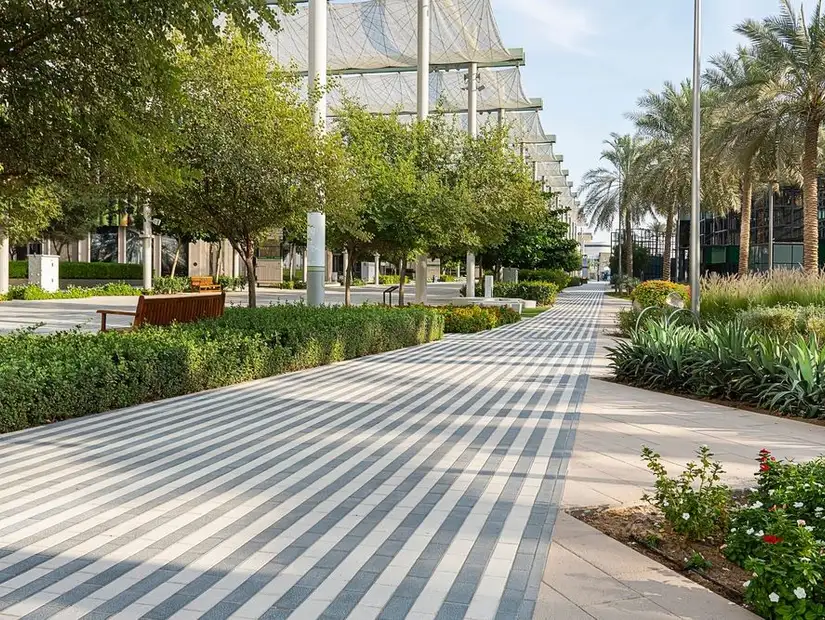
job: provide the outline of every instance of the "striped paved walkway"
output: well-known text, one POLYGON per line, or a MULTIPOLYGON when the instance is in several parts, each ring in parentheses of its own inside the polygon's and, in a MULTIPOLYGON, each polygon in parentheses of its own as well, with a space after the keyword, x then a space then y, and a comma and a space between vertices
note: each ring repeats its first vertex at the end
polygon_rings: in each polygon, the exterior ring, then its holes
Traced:
POLYGON ((510 619, 532 617, 560 491, 559 473, 564 471, 592 352, 603 287, 591 285, 562 294, 556 308, 534 319, 482 335, 453 337, 430 345, 0 437, 0 618, 197 618, 510 619))

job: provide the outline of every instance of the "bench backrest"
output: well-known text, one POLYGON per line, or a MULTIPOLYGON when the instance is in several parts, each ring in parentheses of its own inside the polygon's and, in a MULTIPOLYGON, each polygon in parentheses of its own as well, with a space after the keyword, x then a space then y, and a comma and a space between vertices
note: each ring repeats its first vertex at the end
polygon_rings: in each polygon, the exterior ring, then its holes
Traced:
POLYGON ((210 286, 214 284, 212 276, 191 276, 190 278, 191 286, 195 287, 202 286, 210 286))
POLYGON ((217 292, 194 295, 171 295, 139 296, 133 327, 144 325, 166 326, 175 323, 184 323, 195 322, 201 319, 219 317, 223 315, 225 306, 225 292, 217 292))

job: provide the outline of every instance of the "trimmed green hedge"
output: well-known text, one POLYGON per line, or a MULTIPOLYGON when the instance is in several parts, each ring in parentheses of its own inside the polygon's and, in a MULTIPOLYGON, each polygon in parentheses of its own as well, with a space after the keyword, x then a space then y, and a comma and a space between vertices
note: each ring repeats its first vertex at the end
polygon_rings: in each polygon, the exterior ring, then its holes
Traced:
POLYGON ((652 307, 662 308, 666 306, 668 296, 676 292, 682 299, 687 308, 690 304, 690 290, 688 286, 668 281, 660 280, 650 280, 642 283, 635 287, 630 297, 643 308, 652 307))
MULTIPOLYGON (((554 304, 559 291, 559 289, 556 284, 550 282, 530 281, 524 281, 522 282, 495 282, 493 289, 493 296, 497 298, 513 298, 536 301, 538 306, 548 306, 554 304)), ((476 296, 479 297, 483 296, 483 285, 477 282, 476 289, 476 296)), ((466 286, 461 289, 461 295, 466 294, 466 286)))
POLYGON ((442 337, 444 322, 440 313, 421 308, 392 309, 375 306, 352 308, 309 308, 299 305, 251 309, 229 308, 222 318, 164 328, 144 328, 130 332, 85 333, 73 331, 41 336, 25 332, 0 337, 0 432, 7 432, 50 422, 168 398, 432 341, 442 337))
POLYGON ((475 333, 496 328, 508 324, 514 323, 521 320, 519 313, 509 308, 470 306, 444 306, 435 308, 444 318, 445 323, 444 328, 445 333, 475 333))
MULTIPOLYGON (((66 279, 127 280, 142 280, 142 264, 122 264, 106 262, 87 262, 65 261, 61 260, 59 264, 59 278, 66 279)), ((28 275, 28 261, 10 261, 10 279, 26 279, 28 275)))
POLYGON ((124 282, 111 282, 102 286, 92 287, 76 287, 70 286, 66 289, 53 292, 49 292, 36 285, 11 286, 6 296, 0 296, 0 300, 25 300, 30 301, 35 300, 68 299, 86 298, 96 296, 139 296, 143 291, 124 282))
POLYGON ((533 270, 527 269, 519 269, 518 273, 520 281, 535 281, 550 282, 556 285, 560 291, 572 285, 572 278, 565 272, 560 269, 537 269, 533 270))

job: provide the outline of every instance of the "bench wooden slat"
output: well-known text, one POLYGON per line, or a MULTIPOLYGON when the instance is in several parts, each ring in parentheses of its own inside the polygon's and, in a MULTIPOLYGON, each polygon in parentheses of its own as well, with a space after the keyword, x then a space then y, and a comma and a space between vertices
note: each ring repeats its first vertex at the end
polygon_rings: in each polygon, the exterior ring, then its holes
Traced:
POLYGON ((194 322, 207 318, 215 318, 223 315, 225 307, 225 292, 212 292, 194 295, 190 294, 174 295, 140 296, 134 313, 115 311, 99 310, 101 317, 101 331, 106 331, 106 314, 134 315, 133 328, 137 328, 143 325, 168 326, 174 323, 185 323, 194 322))

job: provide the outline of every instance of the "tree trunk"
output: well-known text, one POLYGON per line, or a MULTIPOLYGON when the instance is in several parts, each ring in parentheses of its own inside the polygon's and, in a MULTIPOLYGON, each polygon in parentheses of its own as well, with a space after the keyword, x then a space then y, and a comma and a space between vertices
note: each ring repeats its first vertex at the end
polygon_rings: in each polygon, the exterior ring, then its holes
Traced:
POLYGON ((819 133, 821 121, 818 115, 812 115, 807 121, 804 144, 804 149, 802 165, 803 190, 803 268, 808 273, 817 273, 819 268, 818 261, 818 191, 817 168, 818 144, 819 133))
MULTIPOLYGON (((352 282, 353 266, 354 260, 348 260, 344 276, 345 292, 345 306, 351 306, 351 288, 352 282)), ((354 254, 349 254, 350 257, 354 257, 354 254)))
POLYGON ((752 196, 753 185, 752 184, 751 171, 746 171, 741 180, 740 205, 741 218, 740 233, 740 249, 738 269, 738 275, 743 276, 749 272, 749 263, 751 228, 752 196))
POLYGON ((254 309, 257 305, 257 287, 254 256, 254 248, 251 242, 246 245, 246 252, 244 256, 244 262, 246 267, 248 283, 248 306, 254 309))
POLYGON ((406 277, 406 267, 407 261, 406 257, 400 260, 399 267, 399 281, 398 298, 398 302, 399 308, 405 304, 404 290, 404 286, 406 277))
POLYGON ((674 218, 675 207, 671 207, 666 213, 666 218, 665 235, 663 256, 662 279, 668 282, 671 278, 671 259, 673 238, 674 218))
POLYGON ((179 260, 180 255, 182 246, 182 242, 180 240, 176 240, 177 244, 171 268, 171 277, 175 277, 176 270, 177 264, 179 260))
POLYGON ((290 244, 290 262, 289 277, 290 281, 294 281, 294 275, 296 255, 295 244, 290 244))
POLYGON ((627 278, 633 278, 633 244, 632 223, 630 210, 628 206, 625 215, 625 274, 627 278))

